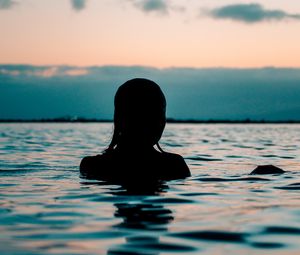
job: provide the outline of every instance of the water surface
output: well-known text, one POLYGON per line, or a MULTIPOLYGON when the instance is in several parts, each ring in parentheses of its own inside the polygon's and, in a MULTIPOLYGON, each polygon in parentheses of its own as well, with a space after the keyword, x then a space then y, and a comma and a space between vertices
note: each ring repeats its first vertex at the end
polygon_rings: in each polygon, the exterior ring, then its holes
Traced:
POLYGON ((300 254, 300 125, 214 125, 168 124, 160 144, 165 150, 182 154, 185 158, 192 171, 192 177, 185 180, 170 181, 152 193, 140 194, 130 193, 116 185, 108 185, 102 182, 79 178, 78 167, 82 156, 99 154, 109 142, 112 132, 111 124, 0 124, 0 254, 229 254, 300 254), (288 172, 281 175, 248 176, 252 169, 261 164, 273 164, 282 168, 288 172))

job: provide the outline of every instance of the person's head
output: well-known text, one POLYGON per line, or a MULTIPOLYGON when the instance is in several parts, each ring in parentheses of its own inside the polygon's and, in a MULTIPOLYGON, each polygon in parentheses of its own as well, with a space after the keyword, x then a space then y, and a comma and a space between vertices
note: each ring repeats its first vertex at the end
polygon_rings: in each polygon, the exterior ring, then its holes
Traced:
POLYGON ((164 129, 166 121, 165 112, 166 114, 166 101, 163 93, 158 85, 154 82, 147 79, 137 78, 128 81, 119 87, 116 93, 114 101, 115 110, 114 111, 114 131, 113 138, 109 147, 110 149, 122 142, 136 146, 152 146, 158 143, 164 129))

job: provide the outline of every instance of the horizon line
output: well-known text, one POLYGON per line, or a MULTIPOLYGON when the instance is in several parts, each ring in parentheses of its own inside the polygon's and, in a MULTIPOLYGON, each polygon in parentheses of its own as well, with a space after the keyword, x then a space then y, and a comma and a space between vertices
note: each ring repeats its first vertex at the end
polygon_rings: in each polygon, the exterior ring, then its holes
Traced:
MULTIPOLYGON (((252 119, 248 118, 234 119, 204 119, 182 118, 177 119, 175 118, 167 118, 165 123, 199 124, 300 124, 300 119, 271 120, 265 119, 252 119)), ((4 119, 4 118, 0 119, 0 124, 7 123, 113 123, 113 119, 104 119, 92 118, 78 117, 68 117, 46 118, 33 118, 29 119, 21 118, 8 118, 4 119)))

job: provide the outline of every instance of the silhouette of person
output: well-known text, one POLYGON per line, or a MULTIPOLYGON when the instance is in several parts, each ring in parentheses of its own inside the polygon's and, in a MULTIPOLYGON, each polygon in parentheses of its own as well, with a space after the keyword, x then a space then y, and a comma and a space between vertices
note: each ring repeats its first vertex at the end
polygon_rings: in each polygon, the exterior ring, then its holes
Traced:
POLYGON ((80 170, 82 177, 97 179, 115 183, 126 184, 134 184, 139 183, 141 186, 159 181, 178 179, 184 178, 190 176, 190 171, 184 160, 180 155, 171 153, 164 152, 161 148, 158 143, 162 135, 166 122, 166 101, 163 93, 158 85, 152 81, 147 79, 137 78, 126 82, 118 88, 114 100, 114 130, 111 142, 107 149, 101 155, 93 156, 89 156, 82 159, 80 166, 80 170), (159 150, 154 149, 155 144, 159 150))

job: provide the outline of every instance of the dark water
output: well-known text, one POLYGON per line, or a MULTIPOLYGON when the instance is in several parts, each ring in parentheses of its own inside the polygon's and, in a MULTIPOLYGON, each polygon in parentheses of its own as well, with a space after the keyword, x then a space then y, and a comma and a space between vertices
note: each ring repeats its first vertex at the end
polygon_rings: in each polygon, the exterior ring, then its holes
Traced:
POLYGON ((161 143, 165 150, 179 153, 184 156, 191 169, 193 176, 187 180, 167 182, 154 193, 148 194, 129 194, 119 186, 79 178, 78 165, 82 156, 98 154, 108 144, 112 129, 110 124, 0 124, 0 254, 300 254, 300 125, 190 125, 180 124, 168 125, 161 143), (288 171, 281 175, 250 176, 247 174, 259 164, 274 164, 288 171))

